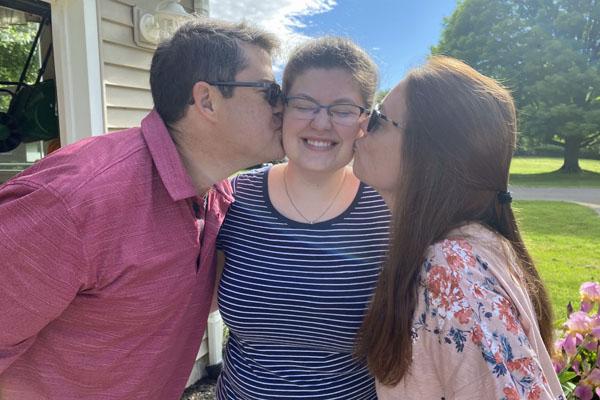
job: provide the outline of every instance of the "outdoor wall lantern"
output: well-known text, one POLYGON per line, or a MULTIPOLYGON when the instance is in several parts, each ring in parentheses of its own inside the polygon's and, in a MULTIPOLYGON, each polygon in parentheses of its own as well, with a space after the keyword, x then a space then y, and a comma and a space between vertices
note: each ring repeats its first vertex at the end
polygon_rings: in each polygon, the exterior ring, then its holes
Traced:
POLYGON ((179 0, 166 0, 159 2, 154 11, 150 11, 137 7, 134 8, 134 18, 135 22, 134 37, 135 42, 140 46, 150 48, 154 48, 159 42, 172 36, 175 31, 182 25, 194 17, 194 15, 190 14, 179 4, 179 0))

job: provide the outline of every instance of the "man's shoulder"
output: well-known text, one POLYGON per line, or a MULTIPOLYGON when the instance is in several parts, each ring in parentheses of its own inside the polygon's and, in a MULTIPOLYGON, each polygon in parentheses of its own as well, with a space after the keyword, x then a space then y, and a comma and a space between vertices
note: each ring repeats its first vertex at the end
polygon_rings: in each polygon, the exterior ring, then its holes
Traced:
POLYGON ((99 136, 90 137, 64 147, 39 161, 19 175, 13 179, 13 184, 26 181, 32 184, 46 187, 59 194, 63 197, 73 195, 79 191, 92 188, 97 182, 121 180, 118 176, 136 176, 140 178, 139 169, 152 170, 145 165, 152 161, 139 128, 131 128, 126 130, 114 132, 99 136))

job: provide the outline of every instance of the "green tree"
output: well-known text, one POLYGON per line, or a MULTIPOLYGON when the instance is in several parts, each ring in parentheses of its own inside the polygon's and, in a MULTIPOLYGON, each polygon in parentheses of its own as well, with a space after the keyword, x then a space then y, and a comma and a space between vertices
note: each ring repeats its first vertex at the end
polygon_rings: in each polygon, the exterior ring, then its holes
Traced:
MULTIPOLYGON (((39 25, 38 23, 27 23, 29 24, 15 25, 0 28, 0 81, 18 82, 20 77, 29 53, 39 25)), ((29 69, 26 76, 26 83, 32 83, 35 81, 39 65, 37 49, 32 61, 32 65, 29 69)), ((5 93, 0 92, 0 111, 6 111, 11 97, 5 93)), ((0 88, 7 88, 7 86, 0 85, 0 88)), ((8 87, 9 91, 12 88, 8 87)))
POLYGON ((600 140, 600 0, 465 0, 460 2, 452 15, 445 20, 445 27, 439 44, 432 49, 433 54, 445 54, 464 60, 482 73, 495 77, 512 89, 519 112, 520 128, 528 142, 557 144, 564 147, 564 163, 561 170, 565 172, 579 172, 579 153, 581 148, 592 146, 600 140))

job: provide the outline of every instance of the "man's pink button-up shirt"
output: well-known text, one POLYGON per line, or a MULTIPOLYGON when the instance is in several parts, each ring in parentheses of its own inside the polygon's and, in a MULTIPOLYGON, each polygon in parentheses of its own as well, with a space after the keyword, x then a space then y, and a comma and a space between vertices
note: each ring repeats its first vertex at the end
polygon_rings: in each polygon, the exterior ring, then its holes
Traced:
POLYGON ((142 122, 141 127, 83 140, 42 160, 0 188, 0 399, 139 399, 176 400, 181 395, 195 359, 205 328, 215 281, 215 240, 232 198, 229 183, 222 182, 210 190, 205 208, 185 170, 168 131, 154 110, 142 122))

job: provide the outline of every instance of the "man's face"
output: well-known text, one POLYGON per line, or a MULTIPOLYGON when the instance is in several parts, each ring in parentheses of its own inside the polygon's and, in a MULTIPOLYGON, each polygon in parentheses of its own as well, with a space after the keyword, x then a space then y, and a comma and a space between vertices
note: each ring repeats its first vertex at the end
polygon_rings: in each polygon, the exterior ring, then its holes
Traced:
MULTIPOLYGON (((232 97, 224 99, 223 103, 225 107, 225 133, 230 143, 230 157, 235 157, 244 162, 245 166, 250 166, 265 162, 283 158, 284 154, 282 146, 281 131, 281 118, 282 106, 280 101, 274 108, 268 103, 265 93, 266 89, 247 87, 235 87, 232 97)), ((246 57, 247 67, 236 74, 235 81, 254 82, 273 82, 272 60, 270 55, 260 47, 252 45, 241 45, 246 57)))

